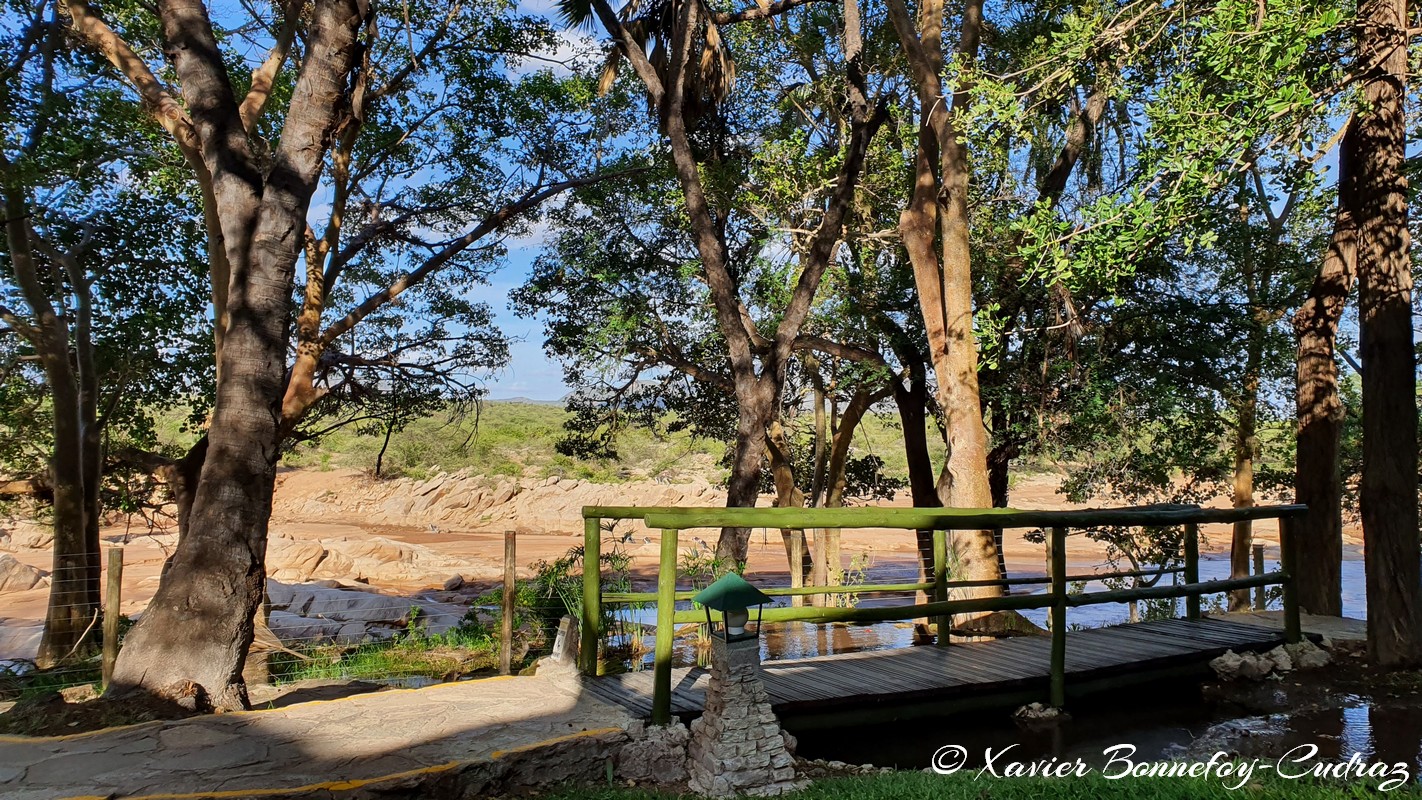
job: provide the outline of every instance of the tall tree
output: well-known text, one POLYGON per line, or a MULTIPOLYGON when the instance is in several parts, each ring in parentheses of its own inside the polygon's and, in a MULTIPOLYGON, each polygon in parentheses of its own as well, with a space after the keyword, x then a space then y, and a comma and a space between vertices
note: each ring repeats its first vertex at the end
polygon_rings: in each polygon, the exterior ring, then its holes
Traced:
MULTIPOLYGON (((862 37, 858 6, 847 0, 842 49, 845 80, 847 132, 840 164, 823 204, 820 220, 801 249, 800 272, 772 334, 767 337, 746 312, 739 277, 733 273, 723 224, 728 210, 714 208, 702 174, 703 163, 693 136, 698 123, 714 125, 714 105, 726 98, 733 69, 720 27, 783 13, 799 3, 758 6, 737 13, 717 12, 698 0, 682 0, 639 8, 634 3, 619 17, 605 0, 564 3, 564 17, 580 24, 595 17, 614 41, 616 59, 626 59, 645 90, 658 125, 665 135, 721 336, 724 341, 737 404, 736 442, 728 486, 728 506, 755 506, 768 430, 778 417, 790 360, 824 274, 835 252, 873 134, 887 117, 884 105, 871 105, 862 69, 862 37)), ((732 562, 745 561, 750 533, 749 529, 725 529, 718 544, 718 555, 732 562)))
MULTIPOLYGON (((907 59, 918 102, 918 137, 911 196, 900 217, 899 230, 912 267, 927 335, 929 356, 937 382, 937 400, 943 416, 949 450, 938 481, 939 498, 946 507, 985 508, 993 505, 986 467, 989 447, 979 394, 978 349, 973 327, 973 280, 968 202, 971 168, 967 141, 958 121, 972 102, 969 79, 962 76, 950 95, 944 84, 944 4, 938 0, 922 0, 914 20, 903 0, 888 0, 889 15, 907 59)), ((998 545, 991 530, 957 533, 955 546, 965 580, 997 580, 1003 577, 999 566, 998 545)), ((968 0, 961 13, 954 61, 970 69, 977 59, 983 32, 983 2, 968 0)), ((972 591, 982 595, 1001 594, 1001 587, 989 587, 972 591)))
POLYGON ((552 41, 546 25, 515 16, 504 4, 450 5, 411 3, 392 16, 352 0, 316 0, 279 8, 247 7, 259 23, 248 29, 272 32, 267 58, 247 65, 200 2, 161 3, 156 18, 184 103, 172 97, 143 56, 158 52, 145 11, 124 16, 138 49, 80 0, 66 3, 74 31, 128 80, 143 108, 167 130, 203 192, 217 347, 217 403, 207 434, 182 461, 194 482, 176 491, 185 530, 151 606, 129 637, 116 669, 115 686, 162 692, 174 685, 199 685, 219 709, 245 705, 241 670, 264 584, 263 561, 275 466, 283 442, 313 412, 359 422, 361 414, 342 414, 331 402, 366 402, 411 377, 467 387, 467 372, 500 360, 504 339, 489 328, 489 310, 459 296, 501 253, 497 237, 519 230, 542 201, 591 178, 568 172, 586 166, 585 150, 572 132, 590 129, 549 110, 585 96, 543 72, 531 73, 516 114, 505 108, 524 56, 552 41), (295 307, 291 282, 304 259, 293 367, 287 367, 295 307), (332 201, 323 231, 307 224, 317 190, 332 201), (403 325, 391 309, 422 315, 427 326, 403 325), (242 98, 233 89, 251 84, 242 98), (343 304, 343 316, 326 321, 343 304))
POLYGON ((0 156, 6 223, 0 257, 6 264, 0 284, 0 338, 11 338, 1 370, 11 387, 29 386, 6 400, 35 397, 28 409, 7 401, 3 408, 7 432, 19 435, 23 417, 47 422, 24 435, 39 464, 29 463, 23 447, 4 456, 6 471, 43 473, 53 501, 54 548, 50 598, 37 659, 43 667, 88 654, 99 626, 100 531, 107 450, 113 441, 141 439, 153 413, 195 390, 183 377, 205 353, 187 337, 201 328, 199 299, 183 285, 202 273, 194 257, 195 230, 185 211, 184 184, 167 170, 143 123, 118 96, 118 85, 65 37, 57 6, 16 4, 10 8, 27 15, 25 26, 10 31, 0 49, 8 56, 0 77, 0 123, 6 145, 0 156))
POLYGON ((1379 665, 1397 667, 1422 665, 1422 560, 1419 553, 1416 351, 1412 318, 1412 280, 1407 179, 1403 169, 1407 139, 1408 14, 1406 0, 1366 0, 1360 4, 1357 23, 1357 53, 1366 108, 1358 114, 1342 146, 1357 179, 1350 196, 1355 202, 1362 372, 1363 462, 1359 489, 1365 547, 1370 654, 1379 665))
POLYGON ((1346 408, 1340 396, 1337 357, 1337 336, 1344 309, 1356 278, 1358 234, 1353 170, 1350 161, 1353 148, 1342 148, 1339 159, 1336 212, 1330 241, 1307 297, 1294 315, 1293 324, 1297 342, 1296 371, 1296 421, 1298 425, 1295 470, 1295 502, 1309 506, 1310 514, 1295 523, 1299 603, 1309 614, 1342 616, 1343 476, 1339 459, 1346 408))

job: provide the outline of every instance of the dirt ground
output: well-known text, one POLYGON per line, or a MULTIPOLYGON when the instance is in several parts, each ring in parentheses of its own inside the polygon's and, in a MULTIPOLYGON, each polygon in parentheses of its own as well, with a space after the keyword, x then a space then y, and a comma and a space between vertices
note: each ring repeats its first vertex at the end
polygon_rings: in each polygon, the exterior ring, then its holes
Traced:
MULTIPOLYGON (((438 589, 445 578, 457 573, 470 583, 491 585, 501 577, 505 529, 518 529, 517 558, 523 575, 531 575, 534 562, 556 559, 582 542, 577 493, 569 493, 572 505, 528 511, 528 505, 511 509, 535 518, 536 527, 520 524, 517 514, 492 515, 498 520, 487 526, 419 525, 389 525, 330 500, 357 496, 370 480, 350 471, 285 471, 279 486, 270 535, 297 541, 359 543, 371 539, 406 544, 415 552, 391 556, 417 560, 423 556, 438 555, 436 566, 385 580, 360 580, 374 590, 397 595, 438 589)), ((104 545, 124 547, 123 613, 130 615, 142 611, 156 590, 162 564, 177 542, 174 532, 148 532, 129 526, 107 528, 103 533, 104 545)), ((0 659, 30 657, 36 647, 48 593, 47 587, 5 594, 0 615, 0 659)), ((908 581, 915 543, 911 532, 867 529, 842 531, 842 550, 846 562, 902 563, 908 581)), ((753 534, 748 572, 770 584, 786 572, 783 545, 778 531, 757 531, 753 534)), ((1056 475, 1027 476, 1012 489, 1011 502, 1015 508, 1039 510, 1077 508, 1056 493, 1056 475)), ((1005 533, 1006 560, 1010 573, 1044 574, 1044 546, 1025 540, 1023 530, 1005 533)), ((658 532, 632 530, 620 546, 632 555, 637 578, 649 581, 655 574, 659 551, 658 532)), ((1070 539, 1068 559, 1073 571, 1090 571, 1107 561, 1104 545, 1076 535, 1070 539)), ((598 503, 621 489, 624 504, 655 504, 648 501, 672 486, 627 484, 620 487, 598 487, 598 503)), ((1202 553, 1227 551, 1230 533, 1227 525, 1204 526, 1202 553)), ((683 534, 682 550, 714 547, 714 531, 689 531, 683 534)), ((48 549, 11 551, 18 560, 46 570, 51 567, 48 549)), ((1268 548, 1277 547, 1277 524, 1267 521, 1256 524, 1254 536, 1268 548)), ((700 505, 720 505, 720 497, 699 487, 700 505)), ((908 497, 902 496, 885 505, 909 506, 908 497)), ((1346 533, 1350 543, 1357 543, 1359 532, 1351 527, 1346 533)), ((1215 504, 1228 505, 1222 497, 1215 504)))

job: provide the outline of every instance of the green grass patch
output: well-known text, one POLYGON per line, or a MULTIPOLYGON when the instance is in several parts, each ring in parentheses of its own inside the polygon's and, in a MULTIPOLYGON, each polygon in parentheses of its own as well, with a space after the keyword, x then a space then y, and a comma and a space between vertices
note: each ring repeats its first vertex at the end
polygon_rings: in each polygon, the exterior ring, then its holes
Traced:
MULTIPOLYGON (((618 436, 618 459, 577 459, 556 452, 569 414, 561 405, 513 402, 484 402, 479 414, 453 418, 441 413, 417 420, 393 436, 384 458, 383 475, 423 479, 438 473, 465 470, 488 476, 566 477, 604 484, 658 478, 677 481, 700 477, 713 483, 723 483, 727 470, 721 463, 727 444, 681 432, 662 437, 642 428, 629 429, 618 436)), ((383 437, 363 434, 349 427, 328 434, 315 443, 300 445, 283 458, 287 466, 314 469, 348 468, 372 471, 383 437)), ((852 450, 856 456, 873 455, 883 460, 885 477, 908 479, 900 425, 895 414, 869 414, 857 430, 852 450)), ((183 416, 173 413, 157 421, 158 438, 165 444, 185 448, 193 442, 193 433, 182 428, 183 416)), ((929 430, 929 442, 937 459, 942 448, 937 430, 929 430)))
POLYGON ((357 645, 329 643, 308 645, 295 651, 274 653, 269 662, 271 681, 275 684, 317 679, 326 680, 347 680, 425 677, 450 680, 488 672, 499 666, 500 643, 495 633, 480 622, 472 610, 459 626, 440 634, 429 634, 416 615, 412 615, 405 629, 388 640, 367 642, 357 645))
POLYGON ((77 686, 98 685, 101 679, 101 665, 95 658, 79 662, 68 663, 52 669, 33 669, 22 671, 16 668, 0 668, 0 701, 20 701, 30 697, 40 696, 77 686))
MULTIPOLYGON (((975 778, 970 772, 947 776, 918 772, 901 772, 819 780, 805 790, 782 796, 791 800, 1225 800, 1358 800, 1381 797, 1422 797, 1415 779, 1405 786, 1382 794, 1374 781, 1343 782, 1308 779, 1288 780, 1272 775, 1257 775, 1250 783, 1234 791, 1218 779, 1190 778, 1125 778, 1110 780, 1097 773, 1082 777, 1051 778, 975 778)), ((559 790, 542 796, 547 800, 666 800, 673 797, 690 797, 634 788, 598 787, 559 790)))
POLYGON ((422 677, 449 679, 472 676, 496 670, 499 664, 499 645, 497 641, 481 637, 471 637, 457 631, 443 634, 407 636, 403 634, 389 641, 374 641, 355 646, 332 644, 309 646, 297 651, 301 656, 275 652, 269 663, 272 682, 276 684, 315 679, 350 680, 422 677))

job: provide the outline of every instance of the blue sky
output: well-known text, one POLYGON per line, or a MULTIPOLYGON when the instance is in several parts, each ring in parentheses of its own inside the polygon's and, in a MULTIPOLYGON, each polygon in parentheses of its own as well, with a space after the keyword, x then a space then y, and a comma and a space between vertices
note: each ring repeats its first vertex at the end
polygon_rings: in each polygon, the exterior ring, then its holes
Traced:
POLYGON ((568 391, 561 366, 547 358, 543 350, 544 333, 542 321, 519 318, 509 307, 508 295, 524 282, 541 248, 540 242, 535 239, 512 244, 504 266, 490 278, 489 284, 472 293, 474 299, 487 303, 494 312, 499 328, 514 340, 510 344, 510 362, 504 369, 489 377, 486 383, 490 399, 506 399, 518 397, 548 401, 561 399, 568 391))
MULTIPOLYGON (((543 350, 544 333, 542 320, 519 318, 509 307, 509 294, 523 284, 531 270, 533 261, 540 254, 546 229, 536 224, 530 237, 509 242, 508 254, 502 267, 491 277, 488 284, 471 293, 471 299, 487 303, 493 311, 499 328, 511 339, 509 365, 487 378, 486 385, 491 399, 525 398, 543 401, 559 400, 570 391, 564 380, 561 366, 547 357, 543 350)), ((555 0, 518 1, 519 12, 543 15, 557 22, 555 0)), ((565 57, 571 53, 575 41, 587 35, 577 31, 564 31, 560 34, 568 44, 553 57, 565 57)), ((534 63, 535 68, 547 65, 534 63)))

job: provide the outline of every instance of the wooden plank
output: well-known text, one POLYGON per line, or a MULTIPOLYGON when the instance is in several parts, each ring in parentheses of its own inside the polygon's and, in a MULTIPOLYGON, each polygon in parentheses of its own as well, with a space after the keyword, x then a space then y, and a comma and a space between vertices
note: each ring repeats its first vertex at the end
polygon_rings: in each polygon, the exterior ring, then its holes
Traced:
POLYGON ((1206 620, 1196 621, 1178 620, 1164 620, 1156 627, 1173 635, 1187 638, 1193 641, 1206 642, 1221 646, 1231 647, 1246 646, 1261 646, 1283 642, 1282 635, 1271 635, 1267 632, 1256 629, 1250 631, 1249 626, 1206 620))
MULTIPOLYGON (((918 647, 833 654, 765 663, 761 669, 773 707, 785 712, 882 703, 908 703, 1018 692, 1038 684, 1045 689, 1050 673, 1051 643, 1047 637, 1018 637, 982 642, 958 644, 946 648, 918 647)), ((1068 636, 1064 669, 1069 682, 1105 678, 1140 670, 1198 663, 1226 649, 1269 648, 1282 641, 1280 632, 1262 626, 1206 618, 1198 621, 1171 619, 1071 632, 1068 636)), ((641 672, 584 679, 584 684, 593 695, 623 707, 646 719, 653 711, 653 673, 641 672)), ((707 670, 681 667, 672 671, 671 710, 679 716, 695 715, 704 707, 707 670)))
POLYGON ((1010 680, 1033 679, 1048 676, 1047 652, 1033 649, 1010 645, 1004 643, 985 646, 961 646, 949 648, 945 659, 951 667, 978 671, 986 676, 984 683, 1005 679, 1010 680))
POLYGON ((1131 625, 1113 629, 1110 642, 1141 642, 1182 655, 1194 653, 1210 648, 1212 645, 1208 643, 1202 644, 1199 640, 1174 635, 1167 631, 1156 629, 1133 630, 1131 625))

